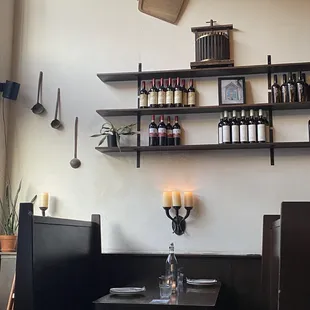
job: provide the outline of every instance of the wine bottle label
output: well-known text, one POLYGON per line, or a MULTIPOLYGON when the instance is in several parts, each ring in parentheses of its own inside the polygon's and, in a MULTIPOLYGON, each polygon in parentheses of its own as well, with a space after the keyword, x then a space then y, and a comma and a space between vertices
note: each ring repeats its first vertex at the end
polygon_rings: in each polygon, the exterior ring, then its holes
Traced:
POLYGON ((173 91, 169 90, 170 91, 166 91, 166 104, 171 104, 175 103, 173 101, 173 91))
POLYGON ((173 138, 173 130, 169 129, 165 132, 167 133, 167 137, 169 138, 173 138))
POLYGON ((223 143, 230 143, 231 141, 231 132, 229 124, 228 126, 226 125, 227 126, 223 126, 223 143))
POLYGON ((149 128, 149 137, 158 137, 158 132, 156 128, 149 128))
POLYGON ((256 136, 256 126, 255 124, 251 124, 248 126, 249 136, 249 142, 255 142, 257 141, 256 136))
POLYGON ((237 125, 233 125, 232 128, 232 141, 233 143, 237 143, 240 142, 240 135, 239 126, 237 125))
POLYGON ((150 105, 157 105, 158 103, 158 96, 157 92, 150 92, 149 96, 150 98, 150 105))
POLYGON ((147 107, 148 105, 148 98, 147 94, 140 94, 140 107, 147 107))
POLYGON ((279 89, 275 87, 274 89, 273 87, 273 93, 272 91, 273 97, 273 103, 279 103, 280 101, 280 93, 279 89))
POLYGON ((160 91, 158 94, 158 104, 161 105, 165 105, 166 103, 166 95, 164 91, 160 91))
POLYGON ((282 102, 288 102, 288 88, 285 86, 283 86, 281 92, 282 90, 282 102))
POLYGON ((158 128, 158 136, 161 137, 166 137, 166 128, 158 128))
POLYGON ((177 104, 182 104, 183 95, 181 90, 176 90, 174 93, 174 103, 177 104))
POLYGON ((222 144, 223 142, 223 127, 218 127, 218 144, 222 144))
POLYGON ((289 102, 295 102, 295 89, 294 85, 290 85, 289 88, 289 102))
POLYGON ((258 142, 266 142, 266 128, 265 124, 258 124, 257 126, 257 130, 258 142))
POLYGON ((244 143, 244 142, 248 142, 248 126, 246 125, 240 125, 240 141, 244 143))
POLYGON ((183 100, 182 98, 183 102, 183 105, 188 105, 188 96, 187 92, 183 92, 183 100))
POLYGON ((176 138, 180 138, 181 136, 181 129, 173 129, 173 137, 176 138))
POLYGON ((304 90, 304 86, 303 85, 299 83, 298 86, 298 101, 301 102, 305 101, 305 97, 304 92, 305 94, 304 90))
POLYGON ((188 105, 193 106, 197 105, 196 104, 196 93, 194 92, 189 92, 188 95, 188 105))

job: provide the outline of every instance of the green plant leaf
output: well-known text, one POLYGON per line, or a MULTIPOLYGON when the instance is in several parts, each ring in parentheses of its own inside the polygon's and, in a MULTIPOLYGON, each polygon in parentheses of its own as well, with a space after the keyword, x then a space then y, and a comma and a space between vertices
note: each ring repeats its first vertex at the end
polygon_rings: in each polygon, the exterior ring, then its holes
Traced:
POLYGON ((100 141, 98 145, 98 146, 102 145, 105 140, 106 140, 107 136, 105 135, 100 141))
POLYGON ((117 132, 116 134, 116 138, 117 146, 120 152, 121 152, 120 141, 120 136, 117 132))
POLYGON ((101 134, 96 134, 90 136, 92 137, 98 137, 103 135, 105 134, 99 133, 101 134))

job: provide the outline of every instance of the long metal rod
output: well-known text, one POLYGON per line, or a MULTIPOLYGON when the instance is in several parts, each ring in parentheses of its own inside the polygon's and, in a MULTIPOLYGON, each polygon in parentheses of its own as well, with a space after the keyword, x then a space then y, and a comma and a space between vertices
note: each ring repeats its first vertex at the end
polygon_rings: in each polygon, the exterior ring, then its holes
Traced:
MULTIPOLYGON (((137 145, 138 147, 141 146, 141 137, 140 133, 141 129, 141 116, 139 112, 137 115, 137 126, 136 124, 137 130, 137 145)), ((139 97, 141 86, 141 80, 140 76, 138 76, 137 85, 137 104, 138 110, 140 107, 140 95, 139 97)), ((140 158, 141 156, 140 151, 137 151, 136 167, 139 168, 140 168, 140 158)), ((138 72, 142 72, 142 63, 139 63, 138 66, 138 72)))
MULTIPOLYGON (((270 143, 273 143, 274 139, 273 134, 273 114, 272 109, 269 109, 269 135, 270 143)), ((268 73, 268 103, 271 103, 272 94, 271 93, 271 72, 269 68, 268 73)), ((270 162, 272 166, 275 164, 274 161, 274 149, 272 146, 270 149, 270 162)), ((271 59, 271 55, 268 55, 268 65, 270 65, 272 64, 271 59)))

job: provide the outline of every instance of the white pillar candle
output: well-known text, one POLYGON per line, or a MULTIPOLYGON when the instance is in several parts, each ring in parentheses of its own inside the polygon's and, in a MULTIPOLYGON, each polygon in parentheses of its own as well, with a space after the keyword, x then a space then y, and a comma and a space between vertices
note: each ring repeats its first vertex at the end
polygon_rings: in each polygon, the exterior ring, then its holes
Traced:
POLYGON ((184 206, 187 207, 193 207, 193 193, 191 192, 184 192, 184 206))
POLYGON ((173 191, 172 194, 172 205, 175 206, 181 206, 181 197, 180 192, 176 191, 173 191))
POLYGON ((167 192, 163 192, 163 207, 171 207, 172 205, 172 192, 170 191, 165 191, 167 192))
POLYGON ((49 194, 47 193, 42 193, 40 196, 40 202, 39 200, 40 204, 39 207, 43 207, 48 208, 49 200, 49 194))

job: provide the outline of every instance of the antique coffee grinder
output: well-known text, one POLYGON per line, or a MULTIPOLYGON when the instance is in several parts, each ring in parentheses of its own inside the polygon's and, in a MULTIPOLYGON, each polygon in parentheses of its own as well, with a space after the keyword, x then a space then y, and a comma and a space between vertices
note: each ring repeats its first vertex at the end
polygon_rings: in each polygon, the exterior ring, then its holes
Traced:
POLYGON ((208 23, 210 23, 210 26, 198 27, 194 27, 190 29, 195 35, 195 61, 190 64, 192 69, 214 67, 221 67, 234 66, 234 61, 230 57, 230 32, 233 28, 233 24, 225 25, 214 25, 215 21, 211 19, 208 23))

